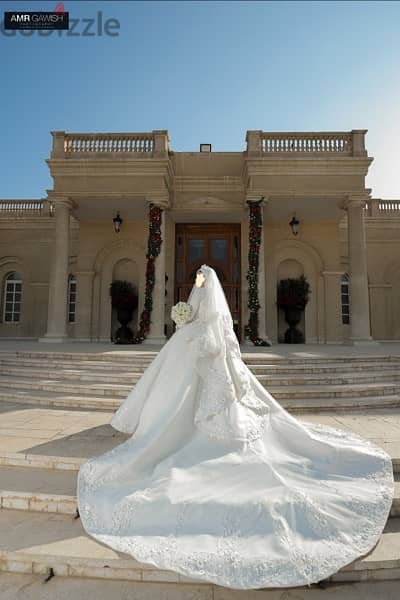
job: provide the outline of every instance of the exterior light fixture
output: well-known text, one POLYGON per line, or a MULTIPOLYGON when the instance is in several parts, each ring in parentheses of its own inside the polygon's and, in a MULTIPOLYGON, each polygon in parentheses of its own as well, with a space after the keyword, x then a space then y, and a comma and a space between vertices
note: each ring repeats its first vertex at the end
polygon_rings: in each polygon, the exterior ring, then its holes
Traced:
POLYGON ((289 224, 291 228, 293 235, 298 235, 299 231, 300 222, 296 217, 294 214, 289 224))
POLYGON ((206 144, 202 143, 201 145, 200 143, 200 152, 211 152, 211 144, 206 144))
POLYGON ((119 233, 121 229, 121 227, 123 220, 120 216, 119 212, 118 212, 116 217, 113 218, 114 228, 116 233, 119 233))

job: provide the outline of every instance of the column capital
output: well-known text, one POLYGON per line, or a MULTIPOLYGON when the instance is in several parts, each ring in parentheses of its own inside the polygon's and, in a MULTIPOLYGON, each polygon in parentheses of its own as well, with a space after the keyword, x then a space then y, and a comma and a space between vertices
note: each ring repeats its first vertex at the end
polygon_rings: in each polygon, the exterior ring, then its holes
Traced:
POLYGON ((66 205, 69 209, 73 209, 78 207, 77 203, 70 197, 68 196, 62 195, 58 195, 53 193, 52 194, 53 190, 47 190, 48 194, 48 196, 46 200, 53 203, 55 207, 62 205, 66 205))
POLYGON ((262 192, 247 192, 245 198, 246 204, 251 203, 255 203, 261 200, 261 206, 265 206, 268 201, 268 195, 262 192))
POLYGON ((363 192, 347 194, 343 200, 339 205, 342 208, 346 210, 350 208, 356 207, 360 207, 364 208, 366 205, 368 199, 370 199, 370 194, 368 190, 363 192))
POLYGON ((148 204, 153 204, 158 207, 165 210, 166 209, 170 208, 170 203, 169 194, 165 193, 160 193, 162 194, 152 194, 147 197, 146 198, 146 202, 147 200, 148 204))

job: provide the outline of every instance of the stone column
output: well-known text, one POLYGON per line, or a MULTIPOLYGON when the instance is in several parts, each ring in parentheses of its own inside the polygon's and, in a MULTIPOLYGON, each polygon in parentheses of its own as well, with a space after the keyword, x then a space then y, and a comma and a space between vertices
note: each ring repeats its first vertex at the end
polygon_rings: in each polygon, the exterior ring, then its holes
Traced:
MULTIPOLYGON (((259 337, 269 342, 266 330, 266 302, 265 271, 265 250, 264 239, 265 235, 264 228, 264 207, 267 201, 265 196, 261 206, 262 224, 261 235, 261 240, 259 252, 258 279, 258 298, 260 306, 258 313, 258 333, 259 337)), ((260 200, 261 194, 259 195, 248 195, 246 198, 246 202, 255 202, 260 200)), ((247 236, 249 235, 250 221, 249 210, 249 206, 247 203, 247 216, 248 226, 246 229, 247 236)), ((253 343, 248 339, 244 339, 244 345, 248 345, 253 346, 253 343)), ((247 317, 245 325, 247 324, 250 311, 247 308, 247 317)), ((248 298, 248 284, 247 287, 247 292, 245 300, 247 306, 248 298)), ((249 248, 249 243, 248 241, 247 252, 249 248)), ((248 258, 247 260, 247 269, 248 267, 248 258)))
POLYGON ((67 331, 67 302, 68 280, 69 235, 70 213, 73 204, 71 200, 67 198, 56 198, 55 203, 55 238, 54 253, 50 278, 48 307, 47 328, 46 334, 43 338, 39 338, 39 342, 60 342, 64 341, 68 338, 67 331))
POLYGON ((164 344, 167 339, 164 332, 165 316, 165 277, 166 263, 165 240, 165 210, 167 206, 166 201, 156 200, 152 200, 152 203, 158 206, 162 209, 161 214, 161 221, 160 225, 161 237, 161 244, 160 253, 155 260, 155 282, 153 290, 153 304, 152 306, 150 330, 142 344, 164 344))
POLYGON ((324 281, 324 331, 325 343, 333 343, 341 342, 343 339, 343 330, 341 316, 341 278, 343 274, 343 271, 335 271, 323 270, 322 274, 324 281))
POLYGON ((93 288, 94 270, 81 270, 75 272, 77 283, 76 314, 76 322, 74 327, 75 331, 75 339, 82 341, 92 341, 92 308, 93 288))
POLYGON ((366 198, 365 194, 356 194, 348 196, 342 206, 347 210, 348 226, 349 279, 350 315, 350 338, 344 342, 353 345, 361 345, 371 343, 375 343, 370 334, 370 312, 368 287, 366 242, 364 216, 364 209, 366 198))

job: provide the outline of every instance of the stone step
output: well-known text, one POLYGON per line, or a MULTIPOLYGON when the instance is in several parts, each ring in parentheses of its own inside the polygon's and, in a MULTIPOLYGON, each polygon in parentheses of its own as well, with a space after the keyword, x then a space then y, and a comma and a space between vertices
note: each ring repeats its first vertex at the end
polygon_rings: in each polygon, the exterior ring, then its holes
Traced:
MULTIPOLYGON (((136 361, 143 361, 151 362, 159 351, 128 351, 117 351, 111 350, 107 352, 90 352, 84 353, 56 351, 17 351, 13 352, 5 351, 0 351, 0 363, 4 360, 14 359, 21 360, 26 358, 45 361, 52 360, 65 360, 69 362, 79 363, 83 361, 92 362, 107 362, 115 364, 131 364, 136 361)), ((346 355, 318 356, 286 356, 274 355, 272 350, 268 352, 247 352, 242 350, 241 354, 244 361, 250 364, 273 364, 278 366, 293 365, 318 365, 322 363, 328 363, 355 364, 360 363, 368 365, 390 363, 394 366, 400 363, 400 356, 391 354, 383 355, 346 355)))
MULTIPOLYGON (((0 466, 0 508, 24 510, 35 512, 52 512, 64 514, 75 514, 77 509, 76 486, 77 471, 64 471, 51 469, 4 466, 0 466)), ((400 517, 400 482, 396 481, 394 497, 390 514, 390 518, 400 517)))
POLYGON ((82 408, 86 410, 107 411, 114 411, 121 405, 121 399, 118 399, 101 396, 80 395, 75 393, 57 392, 53 391, 25 389, 21 390, 16 389, 11 386, 5 387, 0 386, 0 402, 8 402, 37 405, 48 407, 64 407, 69 409, 82 408))
POLYGON ((396 382, 400 382, 400 369, 392 370, 369 370, 365 372, 356 371, 358 372, 341 373, 339 372, 329 373, 297 374, 290 372, 286 374, 271 374, 268 372, 264 373, 259 371, 254 373, 260 382, 266 385, 272 386, 303 385, 319 385, 323 384, 336 385, 348 385, 364 383, 396 382))
MULTIPOLYGON (((46 368, 34 366, 0 366, 1 381, 7 382, 16 377, 20 380, 45 380, 56 381, 61 383, 71 381, 75 383, 87 382, 95 384, 101 383, 133 386, 143 374, 144 369, 133 365, 131 370, 127 370, 126 367, 112 368, 109 373, 99 367, 95 369, 59 367, 51 369, 47 364, 46 368)), ((277 386, 300 385, 311 384, 315 385, 326 384, 339 384, 392 382, 400 381, 400 369, 382 369, 374 371, 370 369, 365 372, 360 371, 344 373, 339 371, 334 372, 306 373, 288 371, 281 374, 272 374, 265 368, 256 370, 250 367, 258 379, 266 386, 273 385, 277 386)))
POLYGON ((71 369, 90 373, 95 372, 113 372, 120 370, 126 372, 137 370, 142 372, 152 361, 150 360, 141 360, 131 359, 130 362, 108 361, 89 361, 85 360, 77 361, 58 360, 53 357, 46 359, 0 359, 0 369, 13 368, 32 368, 41 369, 45 368, 60 369, 71 369))
MULTIPOLYGON (((366 407, 375 408, 387 406, 400 406, 400 395, 397 388, 396 393, 390 393, 394 386, 383 389, 379 387, 370 392, 369 388, 360 386, 360 390, 343 386, 309 386, 313 389, 295 388, 286 392, 286 389, 278 388, 274 389, 268 386, 268 390, 279 402, 283 407, 292 412, 311 411, 328 411, 335 409, 366 407)), ((124 391, 112 389, 113 396, 96 395, 88 386, 77 386, 83 393, 77 393, 75 386, 62 386, 58 387, 56 383, 52 385, 43 384, 44 389, 28 385, 24 389, 19 389, 17 380, 14 385, 0 386, 0 402, 11 402, 52 407, 64 407, 70 409, 78 408, 97 411, 116 411, 126 397, 133 386, 125 386, 124 391), (69 389, 73 391, 57 391, 60 387, 69 389)))
MULTIPOLYGON (((392 363, 394 365, 400 363, 400 355, 391 354, 383 355, 365 355, 361 354, 355 355, 341 355, 301 356, 289 356, 272 355, 268 353, 255 352, 251 353, 247 353, 242 351, 241 356, 248 364, 274 364, 278 366, 291 365, 313 365, 334 363, 349 364, 360 363, 373 365, 374 364, 381 364, 392 363)), ((304 350, 306 353, 306 346, 304 350)))
POLYGON ((103 362, 128 363, 132 362, 132 359, 139 360, 146 360, 151 361, 159 352, 154 350, 148 351, 120 351, 96 352, 95 346, 92 352, 81 353, 75 352, 66 352, 54 350, 46 352, 42 351, 16 351, 12 352, 6 351, 0 351, 0 361, 4 359, 15 359, 19 360, 28 358, 32 359, 45 361, 49 360, 64 360, 77 362, 86 361, 103 362))
MULTIPOLYGON (((51 574, 62 577, 101 578, 105 579, 171 583, 180 584, 196 581, 173 572, 154 568, 149 564, 143 564, 126 555, 115 551, 86 534, 79 519, 75 519, 70 515, 7 509, 2 509, 0 513, 0 570, 8 572, 31 573, 46 575, 51 574)), ((389 520, 377 545, 368 555, 351 563, 329 578, 331 582, 381 579, 400 579, 400 519, 394 518, 389 520)))
POLYGON ((3 376, 0 381, 0 389, 3 390, 10 388, 14 391, 21 391, 25 390, 53 392, 62 393, 60 392, 75 394, 83 394, 90 397, 94 396, 97 397, 107 396, 116 399, 122 399, 126 397, 134 385, 115 383, 97 383, 90 381, 69 382, 56 379, 46 379, 45 377, 40 381, 26 377, 5 377, 3 376))
MULTIPOLYGON (((36 454, 20 452, 9 452, 0 450, 0 467, 21 467, 25 469, 47 469, 63 471, 78 471, 81 465, 89 456, 83 457, 70 456, 64 455, 60 456, 54 455, 36 454)), ((397 455, 392 457, 393 472, 397 475, 400 475, 400 447, 397 455)), ((90 457, 95 454, 90 453, 90 457)))
MULTIPOLYGON (((367 370, 372 368, 383 369, 396 369, 400 364, 399 357, 385 357, 381 360, 368 361, 363 358, 349 357, 344 361, 336 357, 331 359, 323 357, 304 359, 289 359, 285 360, 281 357, 275 360, 268 357, 261 358, 258 356, 242 354, 242 358, 246 364, 256 371, 265 369, 269 372, 305 371, 344 370, 367 370)), ((128 356, 109 357, 96 354, 61 356, 57 352, 50 353, 46 356, 37 357, 33 356, 28 357, 20 356, 4 356, 0 351, 0 366, 15 366, 19 365, 43 368, 43 365, 55 367, 61 367, 81 369, 93 369, 97 370, 121 368, 128 369, 145 367, 153 361, 157 354, 145 357, 139 356, 133 353, 128 356)))
POLYGON ((399 395, 400 389, 400 383, 392 382, 386 383, 378 382, 380 383, 358 384, 326 385, 307 385, 297 386, 289 385, 280 387, 272 386, 268 386, 268 391, 278 400, 293 399, 300 399, 309 400, 315 398, 356 398, 370 396, 399 395))
POLYGON ((323 588, 328 587, 330 590, 320 589, 316 583, 309 587, 281 588, 279 592, 275 589, 261 589, 256 591, 250 590, 235 590, 220 586, 195 582, 165 583, 92 578, 62 577, 52 577, 46 585, 47 574, 3 572, 0 579, 0 597, 5 600, 93 600, 127 599, 144 600, 310 600, 327 600, 329 594, 329 600, 398 600, 398 580, 385 580, 381 581, 376 578, 378 571, 373 571, 374 580, 344 583, 324 583, 323 588))
MULTIPOLYGON (((273 382, 267 384, 263 375, 260 380, 272 395, 277 399, 303 399, 322 398, 378 396, 400 394, 400 381, 375 381, 367 383, 352 382, 348 383, 322 383, 318 378, 310 382, 294 384, 289 382, 283 385, 273 382)), ((27 390, 31 391, 62 392, 74 394, 84 394, 89 397, 96 396, 118 399, 125 399, 135 384, 126 384, 126 383, 87 381, 82 380, 74 381, 42 378, 41 380, 24 376, 15 377, 2 375, 0 389, 11 388, 16 391, 27 390)))
POLYGON ((84 382, 99 382, 132 385, 142 376, 144 369, 140 370, 136 365, 130 372, 125 368, 121 371, 115 368, 111 369, 109 373, 102 369, 94 370, 61 367, 50 369, 48 367, 42 368, 27 366, 23 367, 19 366, 9 367, 0 366, 0 382, 4 379, 14 377, 32 379, 43 379, 56 380, 61 382, 65 381, 84 382))
POLYGON ((353 373, 358 374, 368 373, 395 372, 399 371, 399 365, 391 362, 375 364, 363 363, 355 363, 345 364, 333 362, 328 362, 319 364, 291 365, 278 365, 268 363, 262 364, 252 364, 245 361, 250 370, 256 375, 260 374, 277 375, 284 376, 337 374, 349 374, 353 373))
POLYGON ((333 410, 342 410, 347 409, 352 410, 360 408, 371 409, 377 409, 387 407, 400 407, 400 394, 388 395, 368 396, 337 397, 333 398, 319 397, 305 399, 299 398, 289 399, 291 398, 280 398, 279 403, 290 412, 295 414, 300 413, 314 413, 329 412, 333 410))

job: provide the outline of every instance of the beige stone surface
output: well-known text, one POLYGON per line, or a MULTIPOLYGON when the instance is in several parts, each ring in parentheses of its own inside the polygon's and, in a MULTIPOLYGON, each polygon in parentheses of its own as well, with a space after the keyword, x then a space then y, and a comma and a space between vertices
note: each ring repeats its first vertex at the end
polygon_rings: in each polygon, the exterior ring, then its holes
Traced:
POLYGON ((108 341, 116 330, 107 288, 114 278, 127 277, 138 289, 139 305, 131 324, 136 331, 144 299, 149 204, 163 205, 163 244, 156 265, 156 281, 153 318, 149 340, 155 342, 164 336, 164 322, 170 335, 172 328, 170 309, 174 301, 175 273, 175 223, 241 223, 242 332, 247 319, 246 282, 248 239, 247 199, 265 198, 259 290, 261 327, 275 343, 283 333, 282 319, 276 306, 276 283, 283 276, 306 274, 313 292, 305 312, 304 328, 307 343, 340 343, 351 337, 354 341, 383 340, 400 340, 400 317, 396 307, 400 298, 400 201, 374 198, 365 186, 365 178, 372 160, 365 147, 365 130, 329 132, 270 132, 251 130, 246 133, 246 150, 213 153, 169 151, 167 130, 136 133, 101 134, 107 145, 102 152, 86 151, 87 143, 98 144, 99 133, 51 132, 54 141, 47 162, 53 182, 42 205, 28 200, 29 207, 19 211, 12 201, 0 201, 0 281, 12 270, 20 272, 23 279, 22 311, 20 323, 0 322, 0 336, 62 341, 66 335, 74 339, 108 341), (354 301, 350 309, 354 317, 349 326, 341 324, 340 276, 349 272, 354 301), (66 287, 69 273, 75 275, 77 282, 76 322, 66 322, 66 287), (124 221, 120 234, 115 233, 111 218, 119 210, 124 221), (288 223, 295 212, 300 221, 300 231, 295 237, 288 223), (119 147, 121 135, 130 145, 122 151, 119 147), (56 209, 53 218, 47 212, 51 201, 56 209), (168 275, 166 298, 163 277, 168 275), (142 151, 143 139, 149 147, 142 151))
MULTIPOLYGON (((139 563, 127 555, 119 553, 96 541, 85 533, 80 522, 66 515, 47 513, 31 512, 20 510, 5 509, 0 511, 0 571, 33 572, 35 563, 41 563, 40 572, 45 572, 44 565, 60 567, 71 577, 99 577, 109 579, 121 579, 174 582, 180 583, 179 574, 155 569, 150 565, 139 563)), ((350 579, 354 580, 371 579, 383 569, 389 574, 392 570, 400 571, 400 519, 392 518, 388 522, 377 546, 365 557, 359 559, 332 576, 332 580, 350 579)))

